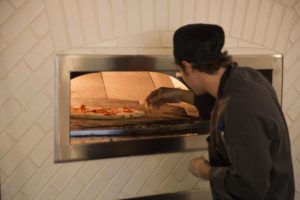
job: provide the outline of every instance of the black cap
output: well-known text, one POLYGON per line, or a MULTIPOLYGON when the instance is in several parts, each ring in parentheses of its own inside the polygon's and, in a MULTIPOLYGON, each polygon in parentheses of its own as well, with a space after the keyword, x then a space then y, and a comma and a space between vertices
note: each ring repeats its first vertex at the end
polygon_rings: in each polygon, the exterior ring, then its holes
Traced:
POLYGON ((191 24, 183 26, 176 30, 173 39, 174 51, 173 51, 175 59, 179 61, 185 60, 192 63, 201 63, 209 61, 212 61, 216 59, 221 55, 221 51, 223 47, 225 35, 223 30, 221 26, 210 24, 202 24, 191 24))

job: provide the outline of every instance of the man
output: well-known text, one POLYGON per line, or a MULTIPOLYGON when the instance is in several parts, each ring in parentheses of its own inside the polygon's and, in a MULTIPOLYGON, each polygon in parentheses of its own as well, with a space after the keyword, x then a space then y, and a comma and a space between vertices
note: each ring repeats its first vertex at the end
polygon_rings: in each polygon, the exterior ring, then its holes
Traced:
POLYGON ((184 81, 194 93, 178 89, 161 88, 152 92, 146 99, 147 103, 157 108, 164 103, 184 101, 196 105, 204 118, 210 117, 210 134, 208 141, 209 161, 202 157, 195 158, 190 163, 189 171, 196 176, 210 181, 211 188, 214 199, 242 199, 261 200, 265 199, 280 200, 288 200, 293 199, 295 190, 289 137, 286 122, 272 85, 259 72, 247 67, 239 67, 226 52, 221 51, 224 44, 224 31, 220 26, 208 24, 192 24, 181 27, 175 32, 173 40, 175 61, 178 66, 184 81), (214 103, 213 111, 209 114, 214 103))

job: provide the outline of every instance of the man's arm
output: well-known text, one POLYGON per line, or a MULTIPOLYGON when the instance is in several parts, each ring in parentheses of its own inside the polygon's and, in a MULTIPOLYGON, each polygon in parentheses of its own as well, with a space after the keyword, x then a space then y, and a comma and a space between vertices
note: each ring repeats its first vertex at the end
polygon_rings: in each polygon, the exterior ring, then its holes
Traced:
POLYGON ((215 102, 215 98, 211 95, 207 93, 206 94, 200 95, 194 95, 194 104, 196 107, 200 115, 203 120, 209 120, 211 117, 211 113, 213 109, 215 102))
POLYGON ((145 100, 149 106, 156 108, 158 108, 162 105, 166 103, 172 103, 185 102, 196 106, 199 112, 202 119, 205 120, 209 120, 210 118, 211 112, 213 108, 215 100, 215 98, 207 93, 208 94, 200 95, 195 95, 192 91, 188 90, 184 90, 176 88, 170 88, 162 87, 158 89, 151 92, 145 100))

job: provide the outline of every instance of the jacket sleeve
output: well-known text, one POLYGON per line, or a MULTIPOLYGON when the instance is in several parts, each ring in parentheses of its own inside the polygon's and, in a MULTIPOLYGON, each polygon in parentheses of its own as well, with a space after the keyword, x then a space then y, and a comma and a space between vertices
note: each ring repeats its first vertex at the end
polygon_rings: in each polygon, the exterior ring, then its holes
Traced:
POLYGON ((196 107, 199 113, 201 118, 204 120, 208 120, 210 119, 212 110, 214 106, 215 100, 215 98, 209 94, 207 92, 206 94, 200 95, 195 95, 194 98, 194 104, 196 107))
POLYGON ((224 135, 225 142, 231 163, 231 166, 227 167, 213 167, 210 176, 210 183, 214 194, 221 199, 254 199, 258 200, 265 199, 270 183, 269 179, 272 165, 270 149, 270 141, 267 136, 266 132, 268 128, 267 128, 265 120, 248 111, 241 111, 238 109, 234 109, 224 115, 225 126, 224 135))

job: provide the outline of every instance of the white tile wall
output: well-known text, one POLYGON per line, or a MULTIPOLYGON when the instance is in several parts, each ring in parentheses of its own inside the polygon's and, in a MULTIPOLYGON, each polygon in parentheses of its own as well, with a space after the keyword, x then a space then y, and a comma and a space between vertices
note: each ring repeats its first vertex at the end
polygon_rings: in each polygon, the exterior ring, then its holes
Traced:
POLYGON ((2 24, 14 11, 13 7, 6 1, 0 1, 0 23, 2 24))
POLYGON ((1 53, 0 58, 1 67, 0 70, 0 77, 1 79, 5 77, 7 75, 8 71, 12 69, 18 62, 38 41, 37 37, 29 30, 26 30, 15 40, 1 53))
MULTIPOLYGON (((52 105, 50 105, 47 110, 44 111, 37 121, 40 127, 47 132, 53 133, 50 131, 52 131, 51 129, 53 128, 54 120, 54 111, 52 105)), ((50 135, 52 135, 51 133, 50 135)))
POLYGON ((1 106, 0 118, 1 122, 0 127, 0 131, 3 131, 9 124, 21 111, 21 107, 19 103, 14 99, 12 98, 1 106))
POLYGON ((49 183, 56 192, 60 192, 64 190, 72 179, 77 173, 82 166, 84 164, 81 162, 75 162, 73 163, 69 163, 62 166, 52 178, 49 183))
POLYGON ((5 49, 5 48, 7 45, 3 38, 0 36, 0 52, 5 49))
POLYGON ((181 14, 182 5, 182 1, 180 0, 171 0, 173 1, 169 1, 169 19, 168 17, 169 24, 169 28, 170 30, 174 30, 181 25, 182 13, 181 14))
POLYGON ((210 1, 208 0, 197 0, 196 5, 196 22, 198 22, 203 23, 208 21, 209 9, 210 1))
POLYGON ((79 0, 79 12, 81 13, 82 27, 84 35, 85 41, 88 43, 90 43, 98 41, 99 37, 99 33, 98 20, 96 12, 96 5, 95 1, 91 0, 79 0))
POLYGON ((223 27, 224 31, 226 34, 230 33, 232 24, 232 20, 234 13, 235 4, 235 0, 227 0, 228 2, 229 3, 225 3, 222 7, 220 22, 219 24, 223 27))
POLYGON ((176 166, 182 158, 183 157, 182 154, 171 154, 162 161, 162 162, 147 181, 147 182, 151 187, 154 190, 158 190, 158 189, 161 185, 161 184, 171 173, 174 169, 174 166, 176 166))
POLYGON ((67 187, 63 190, 61 194, 59 194, 57 199, 62 200, 71 199, 75 199, 78 195, 82 189, 83 188, 83 184, 79 178, 75 178, 71 180, 70 183, 68 183, 67 187))
POLYGON ((131 34, 136 34, 141 32, 142 28, 141 19, 141 15, 140 10, 141 12, 140 5, 140 1, 136 0, 127 0, 126 3, 127 11, 126 9, 127 15, 127 21, 128 33, 131 34))
POLYGON ((272 6, 272 2, 271 0, 267 0, 265 1, 261 1, 261 5, 259 9, 258 17, 256 23, 254 38, 254 41, 258 43, 264 43, 265 35, 268 25, 269 22, 271 18, 269 17, 271 12, 272 6))
POLYGON ((16 196, 19 191, 25 184, 31 176, 37 169, 36 168, 29 160, 25 159, 18 167, 10 176, 4 184, 1 189, 2 189, 2 195, 3 199, 11 199, 15 196, 16 196))
POLYGON ((98 172, 102 169, 105 164, 106 164, 107 160, 92 160, 84 163, 83 167, 81 168, 77 174, 77 175, 81 180, 84 184, 88 184, 94 177, 97 173, 98 172))
MULTIPOLYGON (((1 183, 2 186, 6 181, 7 177, 7 176, 0 168, 1 183)), ((2 187, 1 188, 2 190, 2 187)))
POLYGON ((278 34, 277 30, 279 30, 279 26, 280 26, 282 21, 284 8, 281 4, 277 3, 274 3, 272 8, 271 15, 272 17, 269 22, 268 27, 266 34, 266 38, 264 43, 266 47, 273 48, 275 43, 278 38, 277 39, 277 34, 278 34), (279 22, 281 23, 278 23, 279 22))
MULTIPOLYGON (((138 192, 137 195, 138 196, 147 196, 152 194, 156 194, 155 193, 148 183, 145 183, 138 192)), ((120 197, 126 198, 128 196, 124 195, 120 197)))
POLYGON ((132 174, 135 173, 140 166, 144 161, 146 157, 147 156, 133 156, 135 157, 130 157, 126 160, 124 164, 125 164, 132 174))
POLYGON ((7 129, 7 130, 12 137, 16 140, 18 140, 24 135, 25 131, 33 125, 35 120, 37 120, 39 116, 40 116, 44 109, 46 109, 50 104, 49 100, 42 94, 37 94, 37 95, 23 110, 10 124, 7 129))
POLYGON ((125 158, 112 158, 114 159, 110 159, 105 165, 102 171, 103 171, 104 174, 110 179, 114 177, 114 176, 122 166, 124 163, 125 162, 125 158))
POLYGON ((282 22, 279 29, 277 38, 275 42, 276 45, 275 48, 276 49, 281 52, 284 52, 286 49, 288 41, 289 33, 289 32, 285 30, 291 30, 291 29, 293 26, 293 19, 295 15, 295 12, 287 9, 285 9, 284 14, 282 20, 282 22))
MULTIPOLYGON (((300 40, 296 40, 294 44, 294 45, 289 48, 288 47, 287 53, 285 57, 284 64, 286 70, 292 70, 292 69, 295 65, 296 62, 299 62, 298 57, 299 59, 300 51, 298 51, 297 45, 300 45, 300 40)), ((285 84, 284 87, 286 86, 285 84)))
POLYGON ((34 173, 27 181, 23 188, 22 189, 22 193, 30 199, 34 199, 43 189, 48 183, 51 178, 57 171, 61 166, 59 165, 53 165, 53 156, 52 154, 47 156, 47 160, 41 165, 39 167, 34 173))
POLYGON ((113 16, 112 17, 111 23, 115 24, 114 25, 114 27, 115 35, 118 37, 126 35, 127 31, 127 23, 126 8, 124 2, 124 0, 112 0, 111 3, 113 16))
POLYGON ((100 37, 104 39, 107 39, 114 38, 114 26, 111 22, 110 20, 112 17, 112 8, 109 0, 98 0, 97 3, 98 17, 99 24, 100 28, 100 37))
POLYGON ((290 34, 290 35, 289 39, 293 42, 294 42, 299 38, 300 34, 300 21, 298 22, 297 23, 293 25, 292 30, 290 34))
POLYGON ((208 15, 208 20, 207 22, 215 24, 219 24, 221 11, 222 7, 222 0, 211 0, 210 3, 208 15))
POLYGON ((30 156, 29 156, 34 163, 38 166, 40 166, 49 155, 51 154, 53 146, 55 145, 53 143, 54 139, 52 134, 50 133, 54 132, 51 130, 49 134, 48 132, 42 139, 39 143, 40 144, 36 145, 30 154, 30 156))
POLYGON ((35 126, 32 126, 23 136, 18 142, 14 144, 14 145, 10 150, 0 161, 0 166, 3 171, 8 175, 12 175, 11 174, 19 165, 26 158, 33 147, 39 142, 42 137, 44 133, 39 129, 35 126))
MULTIPOLYGON (((163 30, 168 30, 169 22, 168 23, 168 18, 170 10, 169 4, 168 0, 154 0, 155 8, 155 13, 154 17, 155 17, 156 30, 160 31, 163 30)), ((150 17, 152 16, 147 16, 150 17)))
POLYGON ((96 174, 93 178, 89 183, 90 184, 86 184, 86 186, 83 190, 78 196, 77 199, 83 200, 90 199, 96 199, 106 186, 110 182, 110 178, 104 173, 100 170, 100 173, 96 174))
MULTIPOLYGON (((22 105, 26 106, 34 97, 47 83, 53 76, 54 75, 53 58, 52 56, 46 55, 49 57, 41 63, 41 67, 39 67, 36 71, 32 72, 31 76, 19 87, 14 96, 17 98, 22 105)), ((38 58, 34 60, 41 60, 38 58)), ((37 56, 41 56, 38 53, 37 56)), ((40 61, 36 61, 34 62, 38 62, 40 61)))
POLYGON ((124 38, 119 40, 119 43, 118 43, 120 47, 147 47, 145 48, 151 47, 155 47, 160 44, 160 37, 159 33, 147 32, 144 33, 136 35, 133 37, 124 38))
POLYGON ((294 7, 295 9, 299 16, 300 14, 300 2, 298 1, 294 7))
POLYGON ((57 195, 54 191, 50 186, 46 186, 45 188, 41 190, 41 191, 38 195, 36 199, 39 200, 51 200, 56 198, 57 196, 57 195))
POLYGON ((158 166, 160 163, 156 156, 152 156, 154 157, 147 157, 144 161, 140 167, 137 171, 132 177, 122 191, 122 193, 127 195, 128 196, 132 196, 136 195, 139 190, 158 166))
POLYGON ((4 133, 0 135, 0 158, 2 158, 10 149, 13 145, 13 141, 11 140, 7 134, 4 133))
POLYGON ((300 80, 298 79, 295 83, 295 87, 298 93, 300 92, 300 80))
POLYGON ((24 7, 20 8, 20 10, 11 17, 10 20, 4 22, 1 26, 0 32, 1 32, 5 39, 9 42, 13 41, 33 20, 36 16, 37 16, 42 12, 44 7, 43 3, 39 0, 29 0, 24 7))
POLYGON ((0 105, 3 103, 13 95, 13 94, 23 83, 31 74, 32 72, 24 62, 20 62, 9 72, 7 76, 0 80, 0 86, 1 94, 0 101, 0 105))
POLYGON ((291 87, 284 95, 285 98, 283 100, 283 109, 286 109, 290 107, 297 99, 298 94, 294 87, 291 87))
POLYGON ((187 173, 186 177, 185 175, 181 182, 178 185, 177 183, 176 190, 179 191, 185 191, 191 189, 189 188, 193 188, 193 186, 197 183, 198 179, 190 173, 187 173))
POLYGON ((19 7, 27 0, 10 0, 13 4, 15 7, 19 7))
MULTIPOLYGON (((45 86, 44 89, 43 93, 44 91, 45 96, 47 96, 47 98, 51 101, 53 100, 54 94, 54 78, 52 78, 52 80, 51 78, 45 86)), ((48 126, 52 127, 54 124, 50 122, 54 121, 54 118, 53 118, 48 120, 51 120, 48 122, 48 126)), ((52 112, 52 116, 54 111, 53 109, 49 111, 52 112)), ((52 105, 53 107, 53 104, 52 105)))
MULTIPOLYGON (((47 16, 46 12, 42 12, 31 24, 31 26, 30 26, 34 33, 36 33, 40 38, 42 37, 48 32, 49 28, 48 16, 47 16)), ((51 43, 53 43, 52 41, 51 43)))
POLYGON ((121 166, 121 167, 111 180, 109 182, 106 187, 101 193, 98 198, 100 200, 112 199, 116 199, 118 195, 127 184, 130 179, 132 178, 132 174, 125 164, 121 166))
MULTIPOLYGON (((31 69, 35 71, 42 63, 54 50, 53 44, 52 43, 52 39, 50 33, 46 34, 48 35, 45 35, 33 49, 31 49, 25 57, 25 60, 29 67, 30 65, 31 69)), ((49 74, 52 75, 54 74, 49 74)))
POLYGON ((299 103, 298 101, 294 103, 288 110, 288 114, 290 118, 290 119, 295 120, 300 113, 300 101, 299 103))
POLYGON ((160 186, 159 191, 162 191, 166 193, 170 193, 176 191, 177 180, 176 180, 175 176, 170 176, 172 175, 168 176, 161 184, 161 188, 160 186))
POLYGON ((155 15, 154 8, 154 1, 152 0, 142 0, 141 3, 141 19, 142 31, 153 31, 155 26, 155 22, 154 13, 155 15), (151 16, 153 17, 148 17, 151 16))
POLYGON ((297 117, 290 126, 289 128, 290 132, 290 136, 292 144, 293 144, 292 147, 294 154, 297 154, 293 156, 295 156, 299 155, 299 151, 297 144, 298 143, 299 145, 299 135, 300 131, 299 133, 300 123, 299 125, 300 121, 300 117, 297 117))
POLYGON ((295 5, 298 1, 299 0, 282 0, 281 3, 283 4, 291 7, 295 5))
POLYGON ((284 88, 283 107, 289 125, 294 163, 297 194, 295 199, 300 199, 300 153, 300 67, 300 0, 253 0, 249 1, 221 0, 98 0, 1 0, 0 6, 0 168, 2 199, 42 199, 114 199, 199 188, 209 190, 208 182, 198 180, 187 171, 187 166, 190 159, 204 152, 150 155, 58 164, 53 163, 54 61, 54 54, 59 51, 113 54, 118 53, 145 54, 172 54, 172 38, 173 32, 179 25, 196 22, 211 22, 223 25, 226 33, 226 49, 235 54, 260 53, 282 53, 284 57, 284 88))
POLYGON ((300 74, 299 70, 297 70, 297 68, 293 66, 295 66, 299 66, 300 62, 300 61, 298 61, 292 66, 294 67, 290 67, 292 68, 290 69, 285 73, 289 76, 289 79, 285 81, 284 88, 285 90, 291 87, 292 85, 293 87, 294 82, 297 81, 298 78, 300 74))
POLYGON ((253 0, 248 2, 248 5, 246 17, 244 23, 243 38, 244 38, 249 41, 252 41, 255 31, 255 26, 260 8, 261 0, 253 0))
POLYGON ((182 20, 182 24, 187 24, 196 22, 195 21, 196 1, 194 0, 189 0, 187 1, 183 1, 182 20))
POLYGON ((45 0, 45 4, 47 13, 52 36, 53 38, 53 42, 56 50, 58 51, 63 49, 67 49, 69 46, 69 40, 70 40, 67 34, 67 30, 65 29, 66 25, 65 23, 65 19, 62 6, 60 5, 61 1, 55 0, 45 0))
POLYGON ((76 0, 63 0, 63 4, 65 13, 67 28, 68 34, 69 32, 70 41, 72 46, 79 46, 79 45, 84 43, 84 38, 82 30, 83 30, 82 26, 81 25, 79 13, 79 10, 76 4, 76 0))

